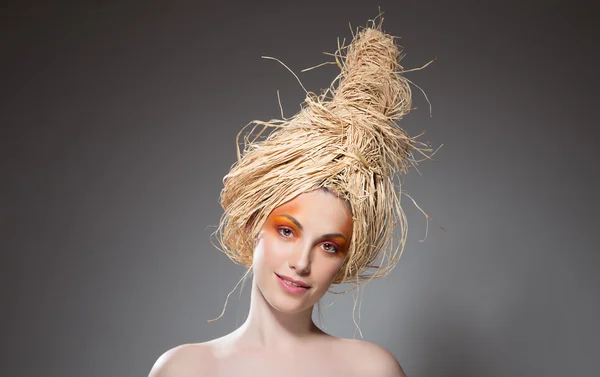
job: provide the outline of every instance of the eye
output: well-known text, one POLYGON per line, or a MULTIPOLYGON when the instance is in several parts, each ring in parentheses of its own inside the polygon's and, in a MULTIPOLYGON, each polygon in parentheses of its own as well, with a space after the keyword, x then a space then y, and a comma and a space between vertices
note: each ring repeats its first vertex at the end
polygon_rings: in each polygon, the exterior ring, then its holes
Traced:
POLYGON ((332 243, 328 242, 326 242, 321 245, 324 250, 329 253, 336 253, 338 250, 337 246, 332 243))
POLYGON ((292 230, 288 228, 282 227, 283 228, 278 228, 278 230, 279 234, 285 238, 289 238, 293 236, 293 232, 292 230))

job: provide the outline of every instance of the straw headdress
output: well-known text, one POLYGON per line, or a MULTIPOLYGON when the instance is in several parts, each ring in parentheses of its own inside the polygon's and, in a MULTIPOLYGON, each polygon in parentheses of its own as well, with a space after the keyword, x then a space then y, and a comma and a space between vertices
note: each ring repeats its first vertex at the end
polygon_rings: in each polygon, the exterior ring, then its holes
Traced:
POLYGON ((411 110, 411 91, 408 80, 402 77, 401 54, 395 38, 381 31, 381 23, 370 26, 358 31, 349 46, 339 46, 334 56, 341 71, 329 88, 320 95, 308 92, 300 111, 291 118, 267 121, 252 121, 253 129, 245 135, 243 152, 238 150, 238 160, 225 177, 220 199, 224 212, 219 228, 216 233, 222 249, 233 261, 248 266, 252 265, 255 236, 272 210, 302 193, 321 188, 327 189, 349 203, 353 218, 353 235, 345 261, 333 283, 356 282, 385 275, 395 266, 403 251, 406 239, 406 219, 400 204, 400 191, 394 181, 398 173, 405 173, 414 161, 412 152, 424 144, 411 137, 395 123, 411 110), (400 234, 399 242, 394 247, 392 240, 396 228, 400 234), (270 130, 269 135, 258 140, 265 130, 270 130))

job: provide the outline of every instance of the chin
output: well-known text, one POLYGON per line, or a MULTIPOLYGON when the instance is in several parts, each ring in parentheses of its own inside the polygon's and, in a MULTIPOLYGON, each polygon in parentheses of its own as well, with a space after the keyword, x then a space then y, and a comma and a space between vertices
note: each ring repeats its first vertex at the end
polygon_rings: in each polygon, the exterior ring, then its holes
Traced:
MULTIPOLYGON (((267 292, 263 292, 263 295, 270 306, 282 313, 293 314, 301 312, 311 308, 314 304, 309 296, 301 297, 295 297, 291 296, 285 292, 279 287, 275 286, 267 292)), ((310 294, 310 292, 306 292, 306 294, 310 294)))
POLYGON ((310 308, 312 306, 308 305, 303 305, 301 306, 296 304, 284 303, 283 303, 275 305, 271 305, 274 309, 281 313, 290 314, 295 314, 300 313, 310 308))

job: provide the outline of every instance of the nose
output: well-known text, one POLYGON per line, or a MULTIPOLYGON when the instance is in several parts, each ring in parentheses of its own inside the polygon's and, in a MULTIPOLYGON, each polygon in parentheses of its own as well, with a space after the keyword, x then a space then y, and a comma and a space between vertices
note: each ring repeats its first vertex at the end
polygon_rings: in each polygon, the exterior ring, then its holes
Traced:
POLYGON ((289 268, 295 271, 298 275, 303 276, 308 275, 310 272, 312 254, 311 253, 311 247, 307 245, 298 244, 293 250, 289 256, 288 260, 288 264, 289 268))

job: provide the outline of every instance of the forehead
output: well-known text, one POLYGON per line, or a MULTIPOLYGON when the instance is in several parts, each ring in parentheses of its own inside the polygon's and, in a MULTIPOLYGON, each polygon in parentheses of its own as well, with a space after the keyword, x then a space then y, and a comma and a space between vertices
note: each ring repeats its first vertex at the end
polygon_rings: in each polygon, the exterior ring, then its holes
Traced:
POLYGON ((275 208, 270 215, 270 217, 287 214, 292 216, 302 224, 304 228, 316 227, 325 232, 344 232, 349 235, 352 230, 352 217, 349 209, 345 202, 330 192, 323 190, 317 190, 305 193, 299 195, 292 200, 275 208))

